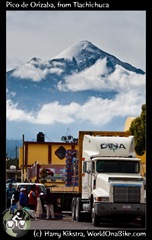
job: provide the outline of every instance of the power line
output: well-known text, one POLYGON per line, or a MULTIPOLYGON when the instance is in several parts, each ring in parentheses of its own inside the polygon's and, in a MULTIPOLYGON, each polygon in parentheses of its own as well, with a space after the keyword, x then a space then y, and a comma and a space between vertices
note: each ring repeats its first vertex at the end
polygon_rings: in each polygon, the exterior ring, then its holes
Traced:
POLYGON ((54 141, 50 139, 50 138, 45 135, 47 134, 44 134, 46 138, 50 140, 50 142, 54 142, 54 141))

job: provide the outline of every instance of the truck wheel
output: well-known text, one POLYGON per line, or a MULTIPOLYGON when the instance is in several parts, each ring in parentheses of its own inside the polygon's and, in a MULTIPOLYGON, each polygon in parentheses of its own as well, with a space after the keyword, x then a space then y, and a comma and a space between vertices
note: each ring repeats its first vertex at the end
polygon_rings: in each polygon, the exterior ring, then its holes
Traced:
POLYGON ((76 206, 75 215, 76 221, 80 222, 81 220, 81 201, 80 197, 77 197, 76 200, 76 206))
POLYGON ((72 214, 72 219, 75 220, 76 220, 76 198, 75 196, 72 200, 72 204, 71 208, 72 214))
POLYGON ((97 227, 100 225, 100 217, 97 216, 94 211, 94 208, 92 208, 92 224, 97 227))

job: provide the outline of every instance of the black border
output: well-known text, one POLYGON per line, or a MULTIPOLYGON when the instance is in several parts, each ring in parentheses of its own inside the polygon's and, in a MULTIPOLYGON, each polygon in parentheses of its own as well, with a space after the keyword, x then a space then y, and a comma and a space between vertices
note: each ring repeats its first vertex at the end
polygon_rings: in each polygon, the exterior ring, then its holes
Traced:
POLYGON ((4 199, 6 189, 5 186, 6 173, 5 172, 5 166, 6 160, 5 162, 6 150, 5 152, 6 146, 6 101, 6 56, 5 52, 6 46, 6 31, 5 27, 6 19, 6 12, 4 11, 5 7, 4 2, 1 2, 0 4, 1 10, 2 10, 0 15, 1 29, 1 45, 0 64, 0 74, 1 84, 0 88, 1 88, 0 94, 1 92, 0 103, 0 117, 1 127, 0 146, 0 190, 1 194, 0 205, 0 211, 1 213, 3 209, 4 211, 5 197, 4 199))

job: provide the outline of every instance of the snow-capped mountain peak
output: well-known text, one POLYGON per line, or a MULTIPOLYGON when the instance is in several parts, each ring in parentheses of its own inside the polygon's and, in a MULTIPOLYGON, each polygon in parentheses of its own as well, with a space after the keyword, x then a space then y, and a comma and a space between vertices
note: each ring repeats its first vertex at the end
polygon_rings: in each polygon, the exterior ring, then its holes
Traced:
POLYGON ((84 51, 91 52, 92 52, 93 55, 95 52, 95 48, 96 50, 96 54, 97 52, 101 54, 101 51, 90 42, 85 40, 83 41, 77 42, 66 49, 58 55, 53 58, 54 59, 58 59, 62 58, 67 59, 71 59, 75 58, 77 62, 79 62, 81 58, 81 56, 84 51))
POLYGON ((144 71, 141 70, 134 67, 128 63, 123 62, 112 55, 106 52, 105 52, 94 45, 89 41, 85 40, 82 41, 78 42, 77 42, 66 49, 58 55, 57 56, 53 58, 53 60, 64 59, 66 60, 67 59, 71 61, 74 59, 76 60, 77 64, 78 67, 80 71, 84 70, 87 67, 89 67, 95 63, 98 59, 102 59, 107 58, 107 66, 110 70, 109 73, 114 71, 116 65, 119 65, 126 69, 130 71, 137 72, 140 74, 144 74, 144 71))

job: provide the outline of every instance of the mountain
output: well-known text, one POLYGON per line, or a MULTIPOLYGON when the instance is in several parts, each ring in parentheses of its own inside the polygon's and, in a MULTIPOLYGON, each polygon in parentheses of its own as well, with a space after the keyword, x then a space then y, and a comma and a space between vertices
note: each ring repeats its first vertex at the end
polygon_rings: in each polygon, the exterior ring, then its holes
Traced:
MULTIPOLYGON (((128 98, 129 94, 133 94, 135 99, 140 97, 133 93, 133 89, 136 88, 136 90, 141 97, 135 104, 133 109, 127 114, 138 113, 137 108, 143 103, 145 94, 143 87, 145 84, 145 72, 142 70, 122 61, 108 53, 105 52, 88 41, 82 41, 74 44, 52 59, 45 61, 38 58, 34 57, 29 61, 6 73, 7 101, 7 114, 8 132, 13 131, 11 126, 14 124, 15 128, 22 124, 22 130, 25 127, 30 128, 31 124, 35 126, 43 127, 47 125, 49 130, 50 125, 54 127, 56 123, 64 125, 64 128, 71 124, 77 124, 78 129, 83 128, 82 123, 84 123, 87 128, 87 123, 91 122, 93 128, 101 126, 100 122, 104 125, 111 120, 105 117, 103 122, 101 117, 91 118, 87 109, 91 108, 95 111, 95 106, 99 106, 101 103, 101 115, 104 108, 107 111, 106 103, 110 108, 111 100, 121 102, 118 98, 119 96, 128 98)), ((111 118, 113 120, 122 115, 121 117, 127 117, 126 113, 120 114, 115 112, 111 118)), ((34 134, 42 130, 35 127, 34 134)))
MULTIPOLYGON (((115 71, 117 65, 119 65, 126 69, 126 70, 134 72, 138 74, 145 74, 142 70, 134 67, 127 63, 123 63, 115 57, 101 50, 88 41, 84 41, 77 43, 67 49, 53 59, 48 61, 43 61, 35 57, 25 64, 18 67, 8 72, 7 73, 7 87, 8 91, 7 98, 12 100, 14 102, 18 102, 18 106, 30 110, 36 110, 45 103, 56 100, 56 96, 58 95, 58 101, 64 104, 69 103, 69 99, 71 101, 79 100, 80 103, 83 103, 90 95, 90 90, 92 93, 92 89, 82 91, 82 90, 76 91, 68 91, 68 89, 63 89, 63 91, 59 91, 58 89, 60 85, 64 84, 65 78, 66 78, 74 74, 77 74, 92 66, 99 60, 106 59, 106 65, 108 72, 102 74, 102 77, 105 78, 110 74, 115 71), (14 95, 11 93, 15 93, 14 95)), ((114 91, 110 91, 110 96, 115 94, 118 91, 112 90, 114 91)), ((108 91, 105 92, 107 93, 103 92, 103 97, 108 97, 108 91)), ((95 90, 94 94, 99 94, 99 92, 95 90)))
POLYGON ((14 139, 7 139, 6 142, 6 153, 7 157, 12 158, 12 159, 17 157, 18 159, 19 155, 19 148, 22 147, 22 140, 14 139))
POLYGON ((55 57, 54 59, 67 59, 71 60, 76 61, 77 69, 79 71, 81 71, 93 65, 98 59, 102 59, 107 58, 107 66, 109 70, 109 74, 115 70, 115 68, 116 64, 120 65, 126 69, 140 74, 144 74, 144 72, 140 69, 138 69, 134 67, 127 63, 125 63, 116 58, 116 57, 109 54, 101 50, 91 43, 92 42, 86 41, 82 41, 75 44, 68 48, 64 51, 55 57))

